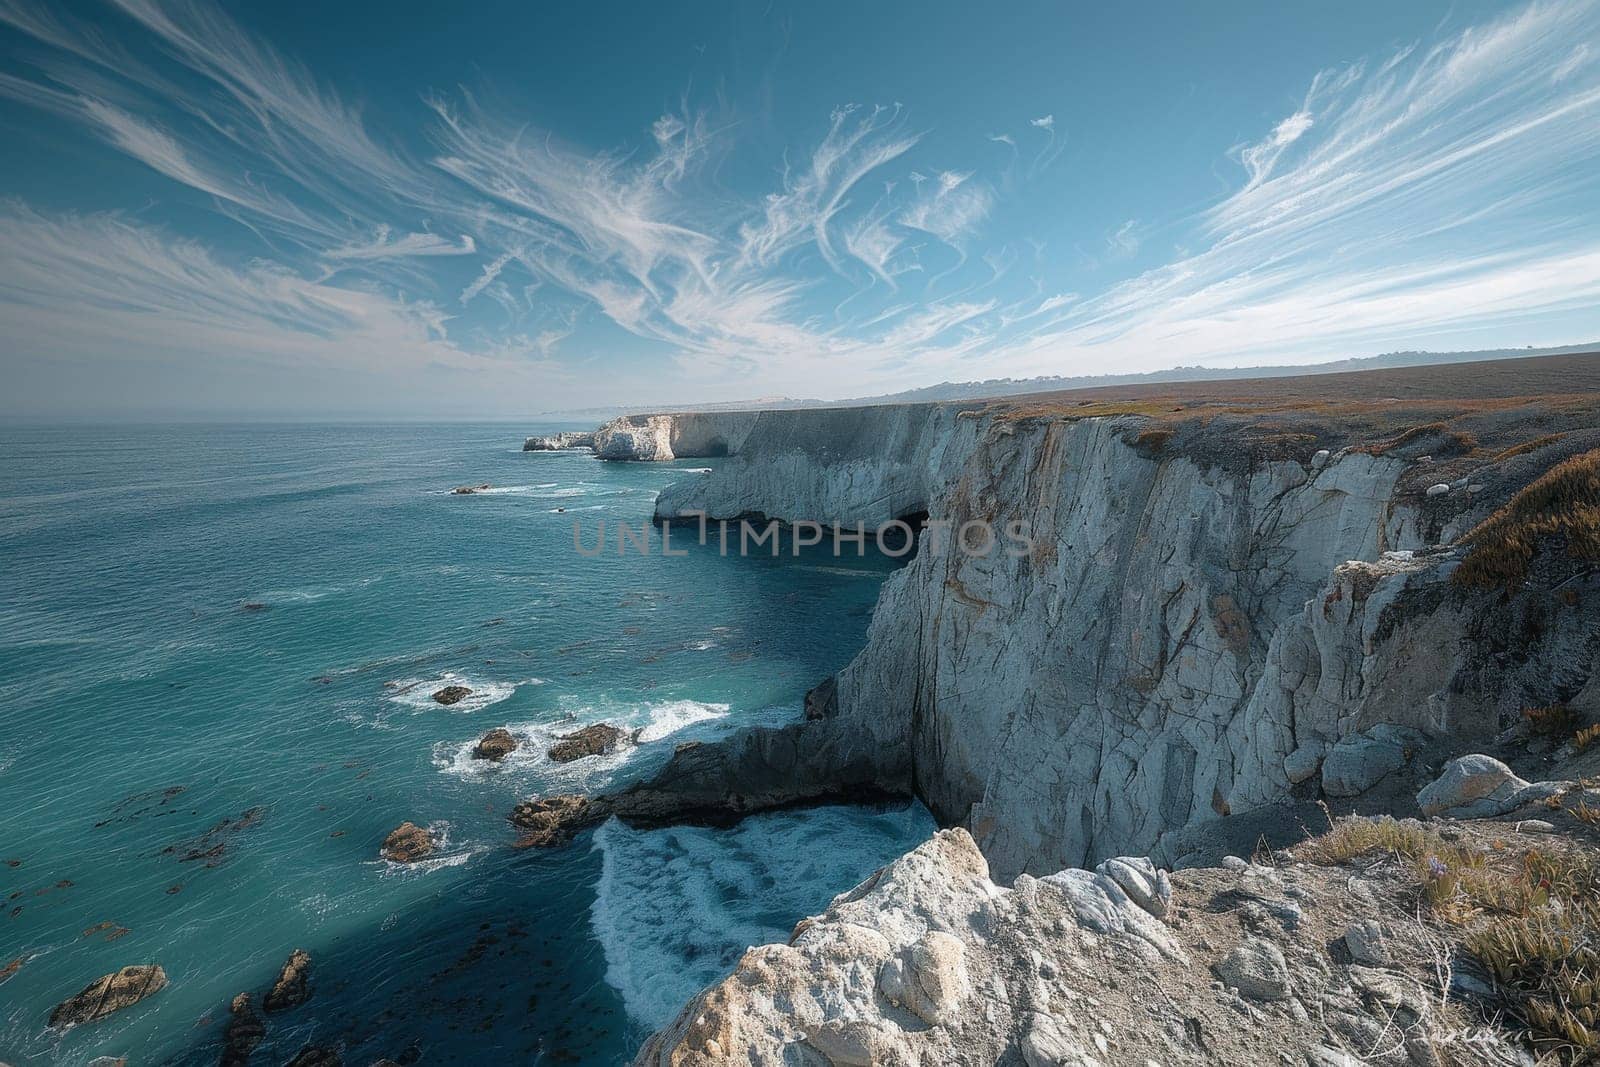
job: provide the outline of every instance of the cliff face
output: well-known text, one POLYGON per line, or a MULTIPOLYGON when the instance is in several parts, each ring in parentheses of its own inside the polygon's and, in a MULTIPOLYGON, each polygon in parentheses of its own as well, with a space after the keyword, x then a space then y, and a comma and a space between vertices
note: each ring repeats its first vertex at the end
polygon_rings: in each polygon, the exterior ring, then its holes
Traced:
POLYGON ((623 416, 606 423, 593 433, 593 446, 598 457, 609 460, 668 461, 677 458, 706 458, 726 456, 739 450, 758 417, 756 412, 714 412, 623 416))
MULTIPOLYGON (((937 522, 1026 523, 1033 545, 1026 555, 923 551, 885 584, 864 651, 837 678, 837 704, 828 718, 789 729, 783 760, 767 761, 760 801, 729 799, 736 810, 782 801, 784 766, 793 766, 793 799, 821 796, 831 775, 857 789, 869 767, 878 787, 915 792, 944 824, 968 828, 999 878, 1047 873, 1130 851, 1180 859, 1185 828, 1284 799, 1303 781, 1335 798, 1365 792, 1436 736, 1462 741, 1496 731, 1508 712, 1577 693, 1592 672, 1596 627, 1588 606, 1553 615, 1509 658, 1488 652, 1485 636, 1521 612, 1448 591, 1457 553, 1429 546, 1468 517, 1424 512, 1425 495, 1398 488, 1409 461, 1355 450, 1240 463, 1217 433, 1181 448, 1140 443, 1137 419, 1017 420, 1002 414, 929 406, 762 414, 737 454, 712 475, 669 486, 658 499, 657 517, 762 515, 870 526, 923 509, 937 522)), ((719 765, 772 745, 747 738, 675 761, 664 779, 702 799, 743 776, 719 765)))

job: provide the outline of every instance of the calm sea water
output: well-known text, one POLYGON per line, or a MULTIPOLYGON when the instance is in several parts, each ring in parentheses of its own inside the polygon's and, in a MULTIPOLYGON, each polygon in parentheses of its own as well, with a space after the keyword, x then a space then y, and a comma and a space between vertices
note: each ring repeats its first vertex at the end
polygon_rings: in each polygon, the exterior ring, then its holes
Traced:
POLYGON ((314 994, 307 1006, 272 1017, 254 1062, 280 1064, 307 1043, 340 1045, 349 1064, 421 1052, 422 1062, 620 1062, 695 989, 726 971, 746 944, 783 938, 793 923, 932 831, 924 809, 837 807, 759 817, 730 830, 603 828, 556 852, 513 851, 505 814, 517 799, 542 791, 598 788, 647 774, 679 741, 798 716, 801 693, 857 651, 889 561, 871 558, 727 559, 695 546, 685 558, 579 558, 572 549, 571 521, 647 521, 657 489, 705 464, 605 465, 582 453, 521 453, 521 436, 542 426, 241 426, 0 428, 0 965, 21 963, 0 985, 0 1060, 11 1064, 215 1062, 232 995, 266 990, 292 948, 312 953, 314 994), (161 963, 172 984, 135 1008, 62 1033, 47 1029, 48 1010, 101 974, 135 963, 161 963), (642 730, 637 747, 560 767, 542 756, 553 734, 601 720, 642 730), (377 858, 383 836, 405 819, 431 825, 445 842, 433 860, 402 868, 377 858), (526 741, 501 767, 466 758, 476 737, 503 724, 526 741), (449 681, 472 687, 472 697, 446 709, 427 695, 449 681), (484 481, 494 492, 451 497, 450 486, 484 481))

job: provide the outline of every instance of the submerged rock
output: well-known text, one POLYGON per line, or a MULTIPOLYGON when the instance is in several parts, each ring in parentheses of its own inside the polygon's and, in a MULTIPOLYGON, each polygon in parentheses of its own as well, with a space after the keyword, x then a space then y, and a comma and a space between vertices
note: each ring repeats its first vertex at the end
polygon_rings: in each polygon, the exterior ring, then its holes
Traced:
POLYGON ((256 1046, 262 1041, 265 1035, 265 1024, 252 1005, 250 994, 240 993, 234 997, 230 1005, 230 1018, 224 1031, 221 1061, 222 1067, 244 1067, 256 1046))
POLYGON ((286 1067, 342 1067, 342 1059, 337 1049, 325 1046, 307 1045, 286 1063, 286 1067))
POLYGON ((457 703, 473 692, 470 688, 462 685, 452 684, 439 689, 431 694, 433 700, 442 705, 449 706, 457 703))
POLYGON ((53 1028, 65 1027, 96 1020, 128 1007, 159 991, 167 985, 167 977, 160 965, 132 965, 95 980, 74 996, 53 1008, 48 1023, 53 1028))
POLYGON ((472 759, 498 761, 521 746, 519 740, 504 727, 497 727, 487 732, 475 745, 472 752, 472 759))
POLYGON ((556 744, 549 749, 549 758, 557 762, 564 763, 591 756, 608 754, 614 751, 626 735, 623 730, 602 722, 559 737, 556 744))
MULTIPOLYGON (((263 1001, 263 1007, 270 1013, 288 1010, 303 1004, 310 997, 309 980, 312 959, 306 951, 296 948, 284 964, 274 985, 263 1001)), ((386 851, 394 837, 393 833, 385 844, 386 851)))
POLYGON ((381 851, 383 858, 396 863, 411 863, 424 858, 433 851, 433 842, 431 832, 408 821, 403 823, 388 835, 383 844, 381 851))

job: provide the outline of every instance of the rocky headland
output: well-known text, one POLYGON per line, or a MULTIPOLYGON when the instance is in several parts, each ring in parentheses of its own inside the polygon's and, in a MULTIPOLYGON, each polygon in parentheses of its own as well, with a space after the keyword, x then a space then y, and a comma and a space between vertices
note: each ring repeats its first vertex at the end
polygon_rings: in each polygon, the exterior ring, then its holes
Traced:
POLYGON ((779 945, 757 948, 640 1053, 646 1063, 1246 1062, 1265 1052, 1297 1062, 1516 1062, 1528 1049, 1577 1056, 1593 989, 1552 988, 1536 962, 1494 962, 1496 937, 1527 948, 1526 934, 1473 925, 1495 912, 1593 949, 1577 902, 1594 859, 1585 751, 1600 713, 1600 359, 1568 356, 1480 365, 1470 376, 1434 367, 1256 382, 1088 391, 985 403, 632 417, 596 431, 597 456, 646 460, 726 454, 713 474, 668 485, 656 502, 660 522, 756 516, 876 527, 895 519, 946 525, 1023 523, 1032 535, 1026 553, 918 552, 885 583, 864 651, 808 700, 804 721, 680 747, 658 776, 610 796, 535 798, 513 815, 527 844, 556 845, 594 821, 718 821, 789 804, 898 795, 919 797, 950 831, 886 868, 779 945), (1368 945, 1404 933, 1383 963, 1368 945), (1492 874, 1455 877, 1482 854, 1492 874), (1562 875, 1517 881, 1547 862, 1562 875))

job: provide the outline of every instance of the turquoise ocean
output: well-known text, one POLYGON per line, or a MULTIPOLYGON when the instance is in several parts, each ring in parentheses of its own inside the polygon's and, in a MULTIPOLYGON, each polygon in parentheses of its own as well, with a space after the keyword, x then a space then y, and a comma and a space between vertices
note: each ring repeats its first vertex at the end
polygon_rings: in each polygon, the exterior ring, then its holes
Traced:
POLYGON ((571 524, 646 523, 659 487, 716 463, 606 464, 583 452, 522 453, 522 435, 574 427, 493 425, 187 425, 160 427, 11 424, 0 431, 0 973, 0 1063, 216 1063, 232 996, 266 991, 292 949, 311 953, 313 994, 305 1006, 271 1016, 252 1063, 282 1064, 308 1043, 340 1047, 344 1062, 616 1064, 752 943, 784 939, 794 923, 933 831, 921 806, 829 807, 771 813, 726 829, 602 827, 555 851, 514 850, 506 812, 526 795, 614 786, 650 773, 679 742, 799 717, 802 693, 858 651, 890 560, 809 549, 800 557, 727 559, 685 537, 685 557, 576 554, 571 524), (62 1032, 47 1028, 49 1010, 103 973, 158 962, 171 984, 132 1009, 62 1032), (614 754, 557 766, 543 755, 554 735, 596 721, 639 730, 639 742, 614 754), (403 820, 429 825, 443 842, 431 859, 405 867, 378 858, 382 838, 403 820), (508 726, 524 746, 500 766, 469 759, 472 742, 495 726, 508 726), (453 682, 474 693, 446 708, 428 695, 453 682), (488 482, 492 491, 457 497, 452 486, 488 482))

